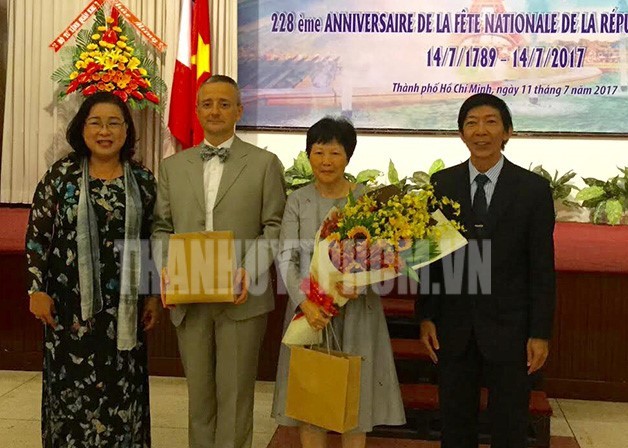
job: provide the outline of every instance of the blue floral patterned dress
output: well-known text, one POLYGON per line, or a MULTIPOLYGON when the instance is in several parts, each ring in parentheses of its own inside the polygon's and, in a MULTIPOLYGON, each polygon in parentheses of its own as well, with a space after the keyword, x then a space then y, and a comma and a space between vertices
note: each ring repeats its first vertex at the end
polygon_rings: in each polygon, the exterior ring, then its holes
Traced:
MULTIPOLYGON (((125 196, 123 177, 111 180, 89 179, 90 196, 98 222, 100 246, 100 265, 103 309, 85 322, 81 318, 77 257, 76 227, 81 171, 80 159, 73 154, 53 164, 38 185, 33 200, 26 240, 28 271, 27 276, 29 293, 42 290, 53 297, 58 325, 56 331, 46 325, 44 332, 44 348, 42 410, 42 439, 44 448, 104 447, 111 448, 146 448, 151 446, 149 400, 146 347, 142 326, 138 321, 137 347, 129 351, 118 351, 116 346, 117 318, 120 284, 120 254, 113 242, 124 238, 125 196)), ((148 238, 155 198, 155 180, 150 171, 138 165, 132 165, 142 198, 143 209, 141 238, 148 238)), ((142 315, 141 298, 138 319, 142 315)))

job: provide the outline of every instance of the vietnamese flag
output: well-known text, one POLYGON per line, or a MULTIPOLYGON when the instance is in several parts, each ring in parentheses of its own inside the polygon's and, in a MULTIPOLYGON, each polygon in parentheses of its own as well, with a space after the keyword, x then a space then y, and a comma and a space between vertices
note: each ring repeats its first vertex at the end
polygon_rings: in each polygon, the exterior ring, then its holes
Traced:
POLYGON ((208 4, 208 0, 182 0, 178 48, 172 87, 169 112, 168 126, 172 134, 180 143, 184 149, 197 145, 203 140, 203 131, 196 116, 196 92, 199 85, 211 76, 210 47, 210 36, 208 4))

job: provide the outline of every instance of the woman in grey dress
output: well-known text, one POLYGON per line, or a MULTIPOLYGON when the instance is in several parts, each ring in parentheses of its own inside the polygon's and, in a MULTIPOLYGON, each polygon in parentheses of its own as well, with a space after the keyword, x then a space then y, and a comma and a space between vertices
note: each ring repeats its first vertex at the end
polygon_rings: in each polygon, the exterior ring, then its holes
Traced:
MULTIPOLYGON (((315 182, 296 191, 289 196, 283 216, 281 235, 281 247, 278 258, 280 272, 289 294, 289 298, 284 321, 284 332, 296 312, 303 312, 309 324, 319 332, 331 322, 343 352, 363 357, 361 375, 358 429, 342 435, 343 448, 365 447, 367 433, 376 425, 401 425, 405 423, 405 416, 386 323, 380 299, 373 291, 369 290, 362 294, 347 290, 344 295, 352 299, 340 310, 340 314, 332 319, 320 306, 307 300, 299 288, 302 279, 309 276, 309 262, 313 249, 315 234, 329 211, 333 206, 342 207, 350 191, 356 196, 361 193, 361 187, 345 179, 344 171, 354 151, 356 144, 356 130, 347 119, 325 117, 307 131, 306 149, 315 177, 315 182)), ((285 416, 286 394, 290 352, 288 346, 281 345, 272 414, 279 425, 298 426, 303 448, 326 447, 327 434, 323 430, 285 416)))

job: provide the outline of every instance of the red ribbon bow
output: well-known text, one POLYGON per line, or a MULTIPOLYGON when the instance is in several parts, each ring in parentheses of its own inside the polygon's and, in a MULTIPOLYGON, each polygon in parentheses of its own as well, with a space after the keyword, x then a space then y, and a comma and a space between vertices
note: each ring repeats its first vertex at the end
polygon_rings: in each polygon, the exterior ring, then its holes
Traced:
MULTIPOLYGON (((330 315, 335 316, 338 314, 338 309, 334 303, 334 298, 325 292, 314 278, 311 277, 303 279, 300 285, 300 289, 306 296, 308 300, 320 306, 330 315)), ((296 315, 295 319, 301 318, 304 314, 301 312, 296 315)))

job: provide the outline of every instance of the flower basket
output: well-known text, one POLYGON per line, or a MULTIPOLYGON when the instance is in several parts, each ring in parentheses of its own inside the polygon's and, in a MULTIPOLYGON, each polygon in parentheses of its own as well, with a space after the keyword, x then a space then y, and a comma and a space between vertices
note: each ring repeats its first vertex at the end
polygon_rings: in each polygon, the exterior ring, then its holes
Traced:
POLYGON ((58 96, 62 99, 76 91, 88 96, 100 91, 108 91, 118 96, 133 109, 143 109, 147 107, 162 111, 167 87, 158 74, 157 66, 146 47, 136 36, 135 32, 120 15, 116 8, 112 8, 110 17, 106 17, 102 8, 96 12, 94 22, 90 30, 80 30, 76 37, 76 45, 72 47, 63 47, 61 55, 65 63, 52 74, 51 79, 59 83, 61 89, 58 96))

